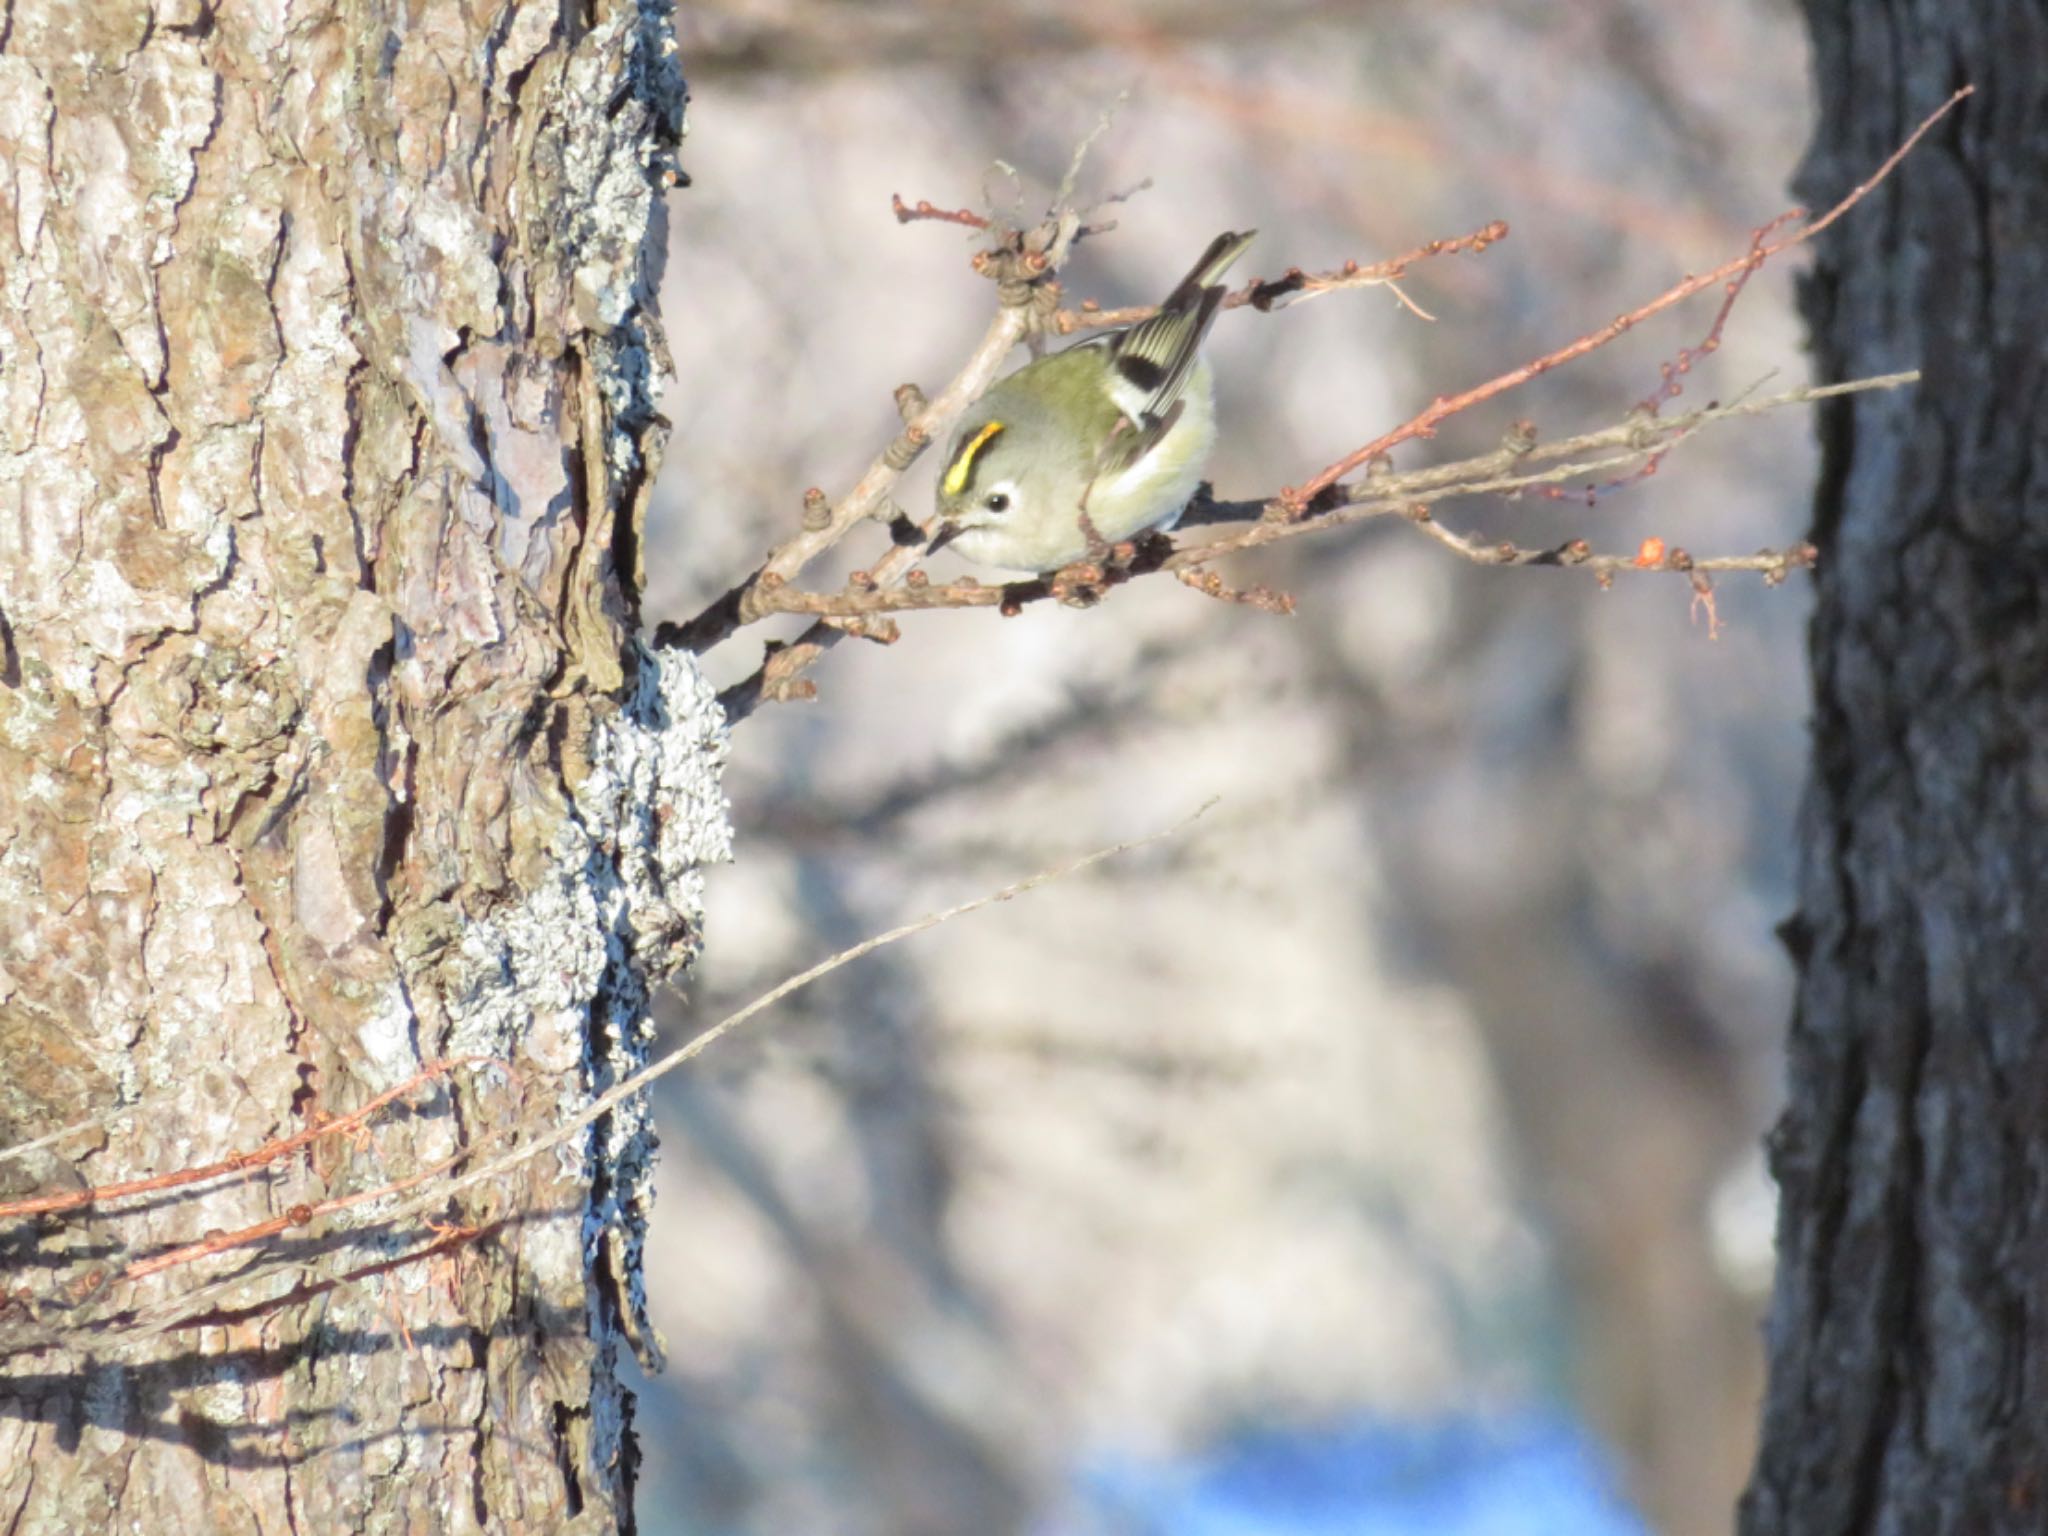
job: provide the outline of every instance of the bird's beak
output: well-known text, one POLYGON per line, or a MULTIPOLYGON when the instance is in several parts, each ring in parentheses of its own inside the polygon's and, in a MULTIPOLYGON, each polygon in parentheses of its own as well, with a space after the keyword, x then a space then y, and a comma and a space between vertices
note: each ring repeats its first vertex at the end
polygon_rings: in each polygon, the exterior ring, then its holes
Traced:
POLYGON ((943 521, 926 546, 925 554, 933 554, 943 549, 964 531, 963 525, 956 521, 943 521))

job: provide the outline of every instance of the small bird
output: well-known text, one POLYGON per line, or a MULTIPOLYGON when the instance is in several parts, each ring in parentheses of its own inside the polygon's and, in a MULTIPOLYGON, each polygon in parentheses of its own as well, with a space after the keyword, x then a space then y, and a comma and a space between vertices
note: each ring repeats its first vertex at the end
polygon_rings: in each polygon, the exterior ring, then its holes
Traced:
POLYGON ((939 526, 927 549, 950 547, 983 564, 1036 574, 1054 571, 1149 529, 1171 529, 1198 485, 1215 436, 1211 372, 1198 350, 1225 297, 1218 279, 1242 255, 1257 231, 1220 234, 1151 318, 1033 361, 992 386, 969 410, 955 436, 938 487, 939 526))

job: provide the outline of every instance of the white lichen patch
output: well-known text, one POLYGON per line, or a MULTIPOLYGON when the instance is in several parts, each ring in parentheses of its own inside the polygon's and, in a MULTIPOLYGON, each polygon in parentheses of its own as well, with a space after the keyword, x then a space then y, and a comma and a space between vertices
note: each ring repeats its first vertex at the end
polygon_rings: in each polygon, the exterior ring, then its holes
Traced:
MULTIPOLYGON (((558 878, 464 928, 457 959, 447 970, 445 1003, 453 1026, 446 1042, 450 1053, 504 1057, 533 1055, 553 1032, 544 1025, 545 1016, 573 1010, 581 1019, 595 999, 608 955, 597 901, 583 877, 584 859, 577 854, 585 834, 570 822, 555 864, 558 878)), ((573 1061, 544 1060, 539 1064, 561 1070, 574 1065, 573 1061)))
POLYGON ((627 917, 642 940, 662 939, 661 953, 640 955, 648 978, 657 982, 691 962, 699 949, 706 868, 732 858, 730 815, 721 779, 729 747, 726 722, 710 684, 688 655, 670 650, 658 658, 642 652, 635 692, 619 715, 599 727, 591 747, 592 770, 577 791, 578 807, 590 825, 615 828, 616 859, 627 917))
MULTIPOLYGON (((646 1033, 645 1006, 650 987, 693 958, 700 944, 705 866, 731 858, 731 828, 721 779, 727 754, 726 725, 711 688, 687 657, 642 655, 637 688, 616 716, 593 732, 590 768, 574 797, 578 816, 564 824, 553 863, 557 878, 465 927, 446 1001, 454 1026, 447 1047, 454 1052, 504 1056, 517 1047, 531 1056, 541 1020, 574 1014, 577 1040, 628 1037, 634 1064, 646 1033)), ((596 1082, 615 1080, 612 1069, 627 1063, 590 1061, 596 1082)))
POLYGON ((606 456, 619 483, 628 483, 642 469, 635 433, 653 414, 659 376, 668 371, 667 350, 649 295, 645 260, 683 126, 687 92, 673 58, 673 15, 666 5, 618 10, 580 40, 557 85, 554 108, 569 125, 561 151, 562 206, 571 213, 555 243, 554 258, 567 275, 569 315, 553 317, 567 333, 588 333, 613 431, 606 456), (637 89, 622 103, 616 88, 619 79, 631 80, 637 89))
MULTIPOLYGON (((653 1031, 648 1007, 653 987, 692 961, 701 946, 706 868, 731 859, 731 823, 722 777, 729 747, 727 723, 708 681, 688 654, 673 650, 660 657, 641 651, 635 689, 625 708, 593 735, 590 772, 577 788, 577 803, 588 822, 613 828, 610 848, 613 877, 607 891, 616 955, 613 993, 590 1036, 590 1079, 600 1088, 627 1078, 648 1061, 653 1031)), ((600 1165, 584 1227, 585 1252, 593 1259, 613 1240, 622 1250, 611 1271, 626 1293, 616 1299, 637 1353, 650 1369, 659 1362, 658 1335, 648 1316, 640 1255, 652 1202, 655 1141, 644 1094, 602 1121, 593 1153, 600 1165)))
MULTIPOLYGON (((637 685, 617 713, 592 731, 588 765, 553 853, 554 880, 464 927, 457 954, 442 976, 449 1053, 518 1058, 555 1073, 560 1089, 554 1113, 569 1114, 646 1063, 653 1032, 648 1006, 654 986, 694 957, 701 941, 706 866, 731 858, 731 826, 721 778, 728 753, 727 726, 710 685, 687 655, 642 653, 638 656, 637 685)), ((592 1186, 574 1262, 589 1265, 613 1241, 622 1247, 612 1272, 626 1287, 617 1304, 630 1315, 628 1331, 637 1344, 653 1338, 638 1262, 652 1191, 653 1136, 644 1102, 633 1102, 606 1118, 589 1141, 563 1148, 561 1173, 592 1186)), ((398 1074, 409 1054, 410 1019, 396 995, 379 1018, 375 1054, 388 1073, 398 1074)), ((543 1222, 529 1238, 555 1244, 568 1239, 543 1222)))

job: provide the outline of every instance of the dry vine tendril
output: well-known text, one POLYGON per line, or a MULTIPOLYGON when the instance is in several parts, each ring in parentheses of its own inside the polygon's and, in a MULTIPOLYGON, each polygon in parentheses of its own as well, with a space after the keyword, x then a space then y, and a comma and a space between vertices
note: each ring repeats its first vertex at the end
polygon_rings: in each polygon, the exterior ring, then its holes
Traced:
MULTIPOLYGON (((994 607, 1006 615, 1046 598, 1086 607, 1129 580, 1165 571, 1205 595, 1279 612, 1291 611, 1292 599, 1260 587, 1233 589, 1209 566, 1223 556, 1373 517, 1396 515, 1455 555, 1485 565, 1546 565, 1586 571, 1603 585, 1626 573, 1665 572, 1683 576, 1714 627, 1714 575, 1753 571, 1772 584, 1818 559, 1813 545, 1697 557, 1653 535, 1628 552, 1599 552, 1579 538, 1540 548, 1474 538, 1441 525, 1433 508, 1441 500, 1483 494, 1593 500, 1653 476, 1671 449, 1707 426, 1770 409, 1916 382, 1910 371, 1663 416, 1696 362, 1715 351, 1743 287, 1765 262, 1817 236, 1866 197, 1971 89, 1964 86, 1934 111, 1873 173, 1817 219, 1795 208, 1754 229, 1746 252, 1705 273, 1687 276, 1650 300, 1562 346, 1458 393, 1439 395, 1410 418, 1275 495, 1227 503, 1197 498, 1176 537, 1152 534, 1115 546, 1099 558, 1030 580, 991 585, 968 577, 937 584, 916 563, 930 529, 906 517, 890 498, 898 478, 994 379, 1012 348, 1035 334, 1065 334, 1143 321, 1152 308, 1060 307, 1057 273, 1078 239, 1108 230, 1068 204, 1086 145, 1078 153, 1049 214, 1032 229, 1015 229, 986 214, 892 199, 899 223, 940 222, 982 230, 988 242, 972 259, 976 271, 998 284, 998 315, 955 378, 933 395, 906 384, 897 394, 905 426, 842 499, 808 491, 800 530, 770 551, 754 573, 686 624, 660 626, 654 642, 704 651, 774 613, 806 615, 814 621, 794 642, 771 643, 756 674, 720 696, 730 718, 741 718, 761 702, 815 696, 805 671, 844 634, 891 644, 899 634, 889 614, 938 608, 994 607), (1660 384, 1617 425, 1544 445, 1529 422, 1517 423, 1496 453, 1415 471, 1392 472, 1387 455, 1400 444, 1429 437, 1449 418, 1605 347, 1653 316, 1718 285, 1723 298, 1702 341, 1663 365, 1660 384), (889 528, 893 544, 836 590, 803 589, 795 581, 814 560, 870 519, 889 528)), ((1385 286, 1416 310, 1397 284, 1414 265, 1433 258, 1483 252, 1508 234, 1498 221, 1377 263, 1254 279, 1229 294, 1225 306, 1272 311, 1348 289, 1385 286)))
MULTIPOLYGON (((522 1116, 473 1136, 441 1161, 402 1179, 288 1209, 265 1221, 157 1251, 133 1253, 96 1243, 78 1263, 58 1263, 56 1279, 0 1288, 0 1358, 112 1346, 174 1331, 246 1322, 339 1286, 438 1257, 494 1231, 500 1220, 444 1220, 451 1199, 572 1142, 614 1109, 808 985, 868 954, 1185 832, 1215 804, 1211 801, 1158 831, 1104 847, 862 940, 786 979, 686 1042, 644 1065, 573 1113, 533 1124, 522 1116), (366 1261, 330 1273, 314 1254, 277 1252, 272 1239, 325 1222, 324 1245, 366 1261), (222 1274, 201 1266, 247 1248, 246 1262, 222 1274)), ((258 1173, 322 1137, 368 1137, 379 1118, 461 1068, 510 1073, 509 1064, 486 1057, 438 1060, 358 1108, 212 1164, 51 1196, 0 1204, 0 1223, 44 1220, 149 1194, 187 1195, 212 1180, 258 1173)))

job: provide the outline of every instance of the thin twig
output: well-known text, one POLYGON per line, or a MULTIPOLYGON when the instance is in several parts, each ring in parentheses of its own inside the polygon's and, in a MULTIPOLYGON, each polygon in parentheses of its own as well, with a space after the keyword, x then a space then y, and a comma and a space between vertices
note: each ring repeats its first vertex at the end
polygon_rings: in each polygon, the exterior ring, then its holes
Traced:
POLYGON ((1630 571, 1657 571, 1689 574, 1697 572, 1757 572, 1774 584, 1794 569, 1809 568, 1818 560, 1818 550, 1806 541, 1783 549, 1766 549, 1745 556, 1692 557, 1688 552, 1657 537, 1644 540, 1631 554, 1603 554, 1594 552, 1583 540, 1575 539, 1553 546, 1529 547, 1503 541, 1491 541, 1445 528, 1420 506, 1411 511, 1410 520, 1429 537, 1472 563, 1491 566, 1553 565, 1574 568, 1607 577, 1630 571))
POLYGON ((899 194, 891 194, 892 212, 900 224, 922 221, 949 222, 980 230, 989 229, 991 220, 967 209, 939 209, 927 200, 920 200, 914 207, 905 203, 899 194))
POLYGON ((104 1128, 151 1105, 157 1096, 152 1095, 132 1103, 114 1107, 103 1112, 69 1124, 29 1140, 0 1149, 0 1162, 18 1159, 62 1141, 74 1135, 104 1128))
MULTIPOLYGON (((1432 436, 1442 421, 1606 345, 1630 329, 1716 282, 1735 280, 1710 338, 1714 338, 1735 294, 1762 262, 1821 233, 1879 185, 1937 122, 1972 92, 1965 86, 1925 120, 1872 174, 1824 214, 1779 241, 1765 239, 1782 219, 1756 229, 1746 253, 1701 276, 1684 278, 1661 295, 1577 340, 1457 395, 1439 396, 1413 418, 1262 504, 1260 524, 1196 548, 1176 549, 1106 566, 1093 592, 1160 568, 1182 573, 1228 554, 1292 536, 1290 529, 1321 528, 1413 507, 1380 477, 1386 453, 1401 442, 1432 436), (1374 470, 1362 488, 1343 483, 1361 465, 1374 470)), ((801 674, 840 637, 845 621, 893 611, 937 607, 997 606, 1007 613, 1046 596, 1085 602, 1084 584, 1047 578, 990 590, 965 581, 943 586, 914 582, 919 541, 905 537, 867 570, 865 580, 836 595, 796 591, 788 583, 810 557, 833 542, 874 506, 840 507, 821 525, 780 547, 763 569, 680 632, 700 649, 769 612, 809 613, 817 619, 794 643, 772 647, 755 674, 719 696, 729 720, 738 720, 763 701, 810 696, 816 690, 801 674), (907 580, 901 592, 885 590, 900 577, 907 580)), ((1387 282, 1410 262, 1452 250, 1481 249, 1506 231, 1491 224, 1474 234, 1431 244, 1371 268, 1350 268, 1323 274, 1291 273, 1276 283, 1254 283, 1230 296, 1232 303, 1273 305, 1330 291, 1387 282)), ((1063 329, 1126 323, 1154 312, 1082 309, 1054 322, 1063 329)), ((1284 594, 1251 593, 1260 606, 1285 608, 1284 594)), ((1615 570, 1653 568, 1618 556, 1615 570)), ((1743 565, 1781 576, 1783 566, 1743 565)), ((1635 457, 1638 477, 1646 472, 1644 455, 1635 457)), ((992 362, 976 388, 994 376, 992 362)), ((1206 577, 1193 585, 1209 591, 1206 577)))
MULTIPOLYGON (((977 257, 977 263, 997 280, 1003 301, 985 336, 952 381, 935 395, 898 396, 918 402, 901 432, 870 465, 847 495, 820 516, 815 498, 809 498, 799 530, 769 553, 760 569, 684 625, 659 627, 654 637, 657 646, 678 644, 700 653, 762 615, 758 595, 792 578, 866 519, 883 517, 896 482, 930 443, 938 439, 993 380, 1006 357, 1033 327, 1035 297, 1042 283, 1063 264, 1079 229, 1078 219, 1069 210, 977 257)), ((780 665, 791 678, 840 638, 833 630, 815 628, 792 646, 780 665)), ((758 695, 767 674, 763 672, 748 684, 758 695)))
POLYGON ((431 1061, 406 1081, 390 1088, 350 1113, 325 1120, 293 1134, 206 1165, 61 1193, 0 1202, 0 1219, 65 1212, 132 1196, 185 1187, 226 1175, 247 1173, 268 1165, 320 1139, 356 1130, 388 1105, 410 1095, 415 1090, 461 1066, 493 1062, 493 1058, 463 1057, 431 1061))
POLYGON ((176 1266, 239 1247, 248 1246, 347 1209, 404 1192, 434 1180, 474 1154, 475 1147, 464 1147, 444 1160, 414 1174, 384 1185, 319 1202, 294 1205, 280 1216, 236 1230, 211 1233, 199 1241, 175 1247, 128 1266, 117 1278, 133 1282, 176 1266))
MULTIPOLYGON (((1270 313, 1306 300, 1351 289, 1393 285, 1418 262, 1436 256, 1464 253, 1477 254, 1508 236, 1508 225, 1497 219, 1467 235, 1432 241, 1399 255, 1369 264, 1348 261, 1338 268, 1312 274, 1293 267, 1277 279, 1254 278, 1225 296, 1222 309, 1249 307, 1270 313)), ((1087 329, 1135 325, 1158 314, 1157 304, 1107 309, 1086 302, 1078 308, 1057 310, 1049 325, 1063 335, 1087 329)))
POLYGON ((1119 110, 1128 100, 1129 92, 1125 90, 1117 93, 1103 110, 1094 126, 1077 144, 1051 202, 1051 208, 1062 211, 1070 207, 1083 169, 1093 146, 1111 127, 1119 110))
MULTIPOLYGON (((1110 859, 1182 833, 1217 803, 1212 799, 1170 826, 1144 836, 1105 847, 1061 865, 1050 867, 1001 889, 920 918, 857 943, 786 980, 658 1060, 642 1068, 545 1133, 431 1191, 375 1216, 374 1225, 381 1228, 442 1208, 449 1199, 567 1143, 657 1079, 690 1062, 776 1003, 857 959, 962 916, 1007 901, 1110 859)), ((137 1317, 134 1325, 157 1333, 181 1326, 198 1313, 194 1303, 210 1304, 216 1298, 279 1273, 307 1268, 305 1259, 282 1259, 253 1265, 234 1276, 209 1283, 137 1317)), ((390 1191, 378 1190, 361 1197, 370 1199, 390 1191)))
POLYGON ((1402 474, 1369 475, 1361 484, 1343 487, 1344 501, 1329 510, 1296 522, 1259 521, 1220 539, 1178 552, 1165 563, 1170 567, 1205 563, 1228 555, 1404 509, 1421 493, 1437 499, 1447 496, 1502 493, 1570 478, 1640 457, 1713 423, 1804 402, 1907 385, 1920 380, 1916 370, 1872 378, 1788 391, 1769 397, 1713 407, 1662 420, 1638 419, 1521 454, 1512 449, 1465 463, 1402 474), (1626 444, 1634 451, 1607 460, 1534 475, 1513 472, 1467 482, 1455 470, 1512 463, 1626 444))
MULTIPOLYGON (((1237 531, 1206 543, 1164 548, 1150 559, 1139 553, 1109 584, 1159 570, 1185 572, 1230 554, 1390 514, 1414 520, 1417 503, 1485 495, 1510 495, 1585 480, 1592 475, 1639 465, 1710 425, 1792 405, 1917 383, 1920 374, 1910 371, 1831 385, 1807 387, 1659 419, 1642 417, 1547 444, 1521 439, 1489 455, 1405 472, 1375 474, 1343 489, 1348 500, 1306 521, 1259 521, 1268 501, 1248 500, 1192 508, 1185 521, 1188 527, 1225 525, 1237 531)), ((1019 606, 1059 595, 1046 580, 988 583, 966 576, 949 583, 922 581, 918 571, 901 587, 880 587, 867 583, 827 593, 780 587, 762 597, 774 610, 826 618, 944 609, 1019 606)), ((1584 554, 1565 559, 1576 539, 1548 551, 1471 540, 1468 547, 1490 552, 1469 557, 1490 564, 1558 564, 1602 572, 1705 569, 1756 570, 1771 574, 1804 562, 1776 552, 1732 558, 1733 564, 1643 564, 1633 556, 1584 554)), ((1446 544, 1463 537, 1433 525, 1429 535, 1446 544)), ((1277 606, 1254 594, 1257 606, 1277 606)))
POLYGON ((492 1179, 568 1141, 659 1078, 688 1063, 770 1007, 821 978, 873 952, 989 906, 1003 903, 1110 859, 1182 833, 1217 803, 1213 798, 1182 819, 1158 831, 1102 848, 1061 865, 1053 866, 999 889, 862 940, 784 981, 653 1063, 647 1064, 545 1134, 426 1195, 383 1214, 379 1220, 394 1221, 431 1210, 447 1198, 492 1179))
POLYGON ((1752 249, 1706 273, 1685 278, 1651 300, 1550 353, 1454 395, 1441 395, 1404 423, 1327 466, 1298 487, 1284 487, 1276 505, 1288 515, 1299 516, 1333 485, 1404 441, 1431 436, 1442 421, 1603 347, 1644 321, 1716 283, 1723 282, 1769 258, 1813 239, 1869 194, 1942 118, 1974 90, 1965 85, 1928 116, 1886 160, 1826 213, 1779 240, 1752 249))

